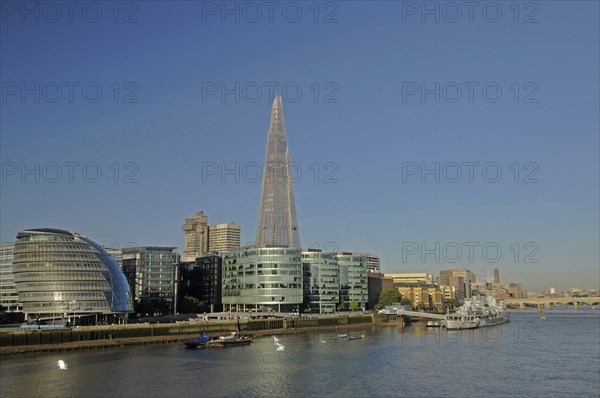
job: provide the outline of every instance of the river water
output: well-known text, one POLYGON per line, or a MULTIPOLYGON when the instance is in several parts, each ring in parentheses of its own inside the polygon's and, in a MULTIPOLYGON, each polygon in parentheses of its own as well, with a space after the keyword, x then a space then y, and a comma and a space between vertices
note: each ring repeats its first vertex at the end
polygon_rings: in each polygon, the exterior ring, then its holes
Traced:
POLYGON ((211 397, 221 396, 242 397, 384 397, 480 397, 485 396, 596 397, 600 396, 600 311, 587 309, 571 310, 553 310, 543 312, 547 318, 543 321, 537 311, 512 311, 511 322, 499 326, 471 331, 443 331, 414 327, 407 328, 404 332, 393 326, 377 327, 369 325, 359 328, 334 330, 259 338, 250 346, 208 350, 186 350, 180 344, 101 351, 29 355, 2 359, 0 366, 0 393, 2 397, 211 397), (365 340, 335 341, 337 333, 365 333, 365 340))

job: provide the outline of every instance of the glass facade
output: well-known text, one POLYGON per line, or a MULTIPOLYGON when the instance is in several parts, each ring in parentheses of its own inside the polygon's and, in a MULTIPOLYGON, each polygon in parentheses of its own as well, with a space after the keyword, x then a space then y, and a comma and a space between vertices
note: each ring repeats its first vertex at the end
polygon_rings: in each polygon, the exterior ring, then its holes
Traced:
POLYGON ((123 249, 123 271, 131 288, 133 298, 136 302, 140 302, 144 299, 152 299, 164 301, 168 307, 168 312, 173 312, 175 301, 175 268, 177 254, 174 247, 138 247, 123 249))
POLYGON ((77 314, 124 314, 133 310, 129 286, 121 270, 114 259, 96 243, 77 233, 54 229, 34 229, 18 232, 14 250, 14 262, 13 266, 14 280, 19 299, 23 304, 23 311, 29 314, 54 314, 58 313, 77 314))
POLYGON ((296 211, 294 191, 292 182, 294 178, 291 172, 281 97, 277 96, 272 105, 270 125, 268 133, 259 216, 256 237, 256 245, 260 247, 275 247, 279 246, 300 248, 299 230, 296 211))
POLYGON ((22 306, 19 302, 13 275, 13 261, 14 243, 2 243, 0 246, 0 306, 6 309, 7 312, 14 312, 22 310, 22 306))
POLYGON ((311 312, 318 313, 331 313, 337 311, 337 305, 340 299, 339 294, 340 283, 338 263, 334 253, 325 253, 320 250, 314 249, 307 249, 302 251, 302 263, 304 275, 304 290, 305 304, 311 307, 311 312))
POLYGON ((368 298, 368 256, 360 253, 339 252, 334 254, 339 267, 340 289, 340 301, 343 301, 347 306, 351 301, 355 301, 363 308, 365 308, 368 298))
POLYGON ((223 253, 222 298, 225 311, 246 311, 253 310, 296 311, 303 300, 303 280, 300 249, 292 248, 273 247, 269 248, 251 248, 223 253))

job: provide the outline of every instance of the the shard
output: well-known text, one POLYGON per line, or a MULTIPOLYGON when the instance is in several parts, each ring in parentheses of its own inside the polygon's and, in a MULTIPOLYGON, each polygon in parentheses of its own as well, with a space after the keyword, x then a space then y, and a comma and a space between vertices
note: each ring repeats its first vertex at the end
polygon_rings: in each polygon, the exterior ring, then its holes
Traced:
POLYGON ((277 96, 273 101, 266 148, 266 153, 263 176, 263 181, 258 224, 255 244, 259 247, 268 247, 279 246, 300 248, 300 243, 294 193, 292 184, 294 176, 291 174, 281 97, 277 96))

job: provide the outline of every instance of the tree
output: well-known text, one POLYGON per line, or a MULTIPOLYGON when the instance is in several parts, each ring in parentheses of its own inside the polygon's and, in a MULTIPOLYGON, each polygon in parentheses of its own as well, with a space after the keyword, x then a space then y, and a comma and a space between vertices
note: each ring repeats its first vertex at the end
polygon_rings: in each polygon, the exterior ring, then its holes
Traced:
POLYGON ((351 311, 355 311, 358 310, 359 306, 359 304, 354 300, 352 300, 349 304, 349 308, 351 311))
POLYGON ((391 305, 395 303, 401 303, 402 299, 402 294, 396 289, 386 289, 381 292, 380 296, 379 301, 376 307, 377 309, 381 309, 386 306, 391 305))
POLYGON ((455 299, 446 299, 445 304, 447 308, 454 308, 458 305, 458 301, 455 299))
POLYGON ((410 299, 408 298, 403 297, 400 302, 403 305, 412 305, 412 303, 410 299))
POLYGON ((194 297, 188 296, 186 295, 183 299, 182 303, 178 311, 183 314, 198 313, 205 311, 205 303, 201 301, 194 297))

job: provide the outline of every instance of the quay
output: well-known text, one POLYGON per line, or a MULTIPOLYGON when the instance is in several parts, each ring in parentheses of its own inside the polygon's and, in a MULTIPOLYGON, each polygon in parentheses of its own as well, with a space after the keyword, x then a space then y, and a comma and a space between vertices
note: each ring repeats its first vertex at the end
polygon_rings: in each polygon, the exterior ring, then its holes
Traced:
POLYGON ((0 329, 0 354, 5 356, 28 353, 60 352, 117 348, 145 345, 180 343, 197 336, 201 332, 216 334, 236 332, 254 337, 300 333, 323 330, 349 329, 369 325, 396 325, 403 322, 401 317, 362 313, 348 315, 268 319, 246 319, 222 321, 210 321, 196 320, 164 324, 139 324, 96 326, 54 329, 0 329))

